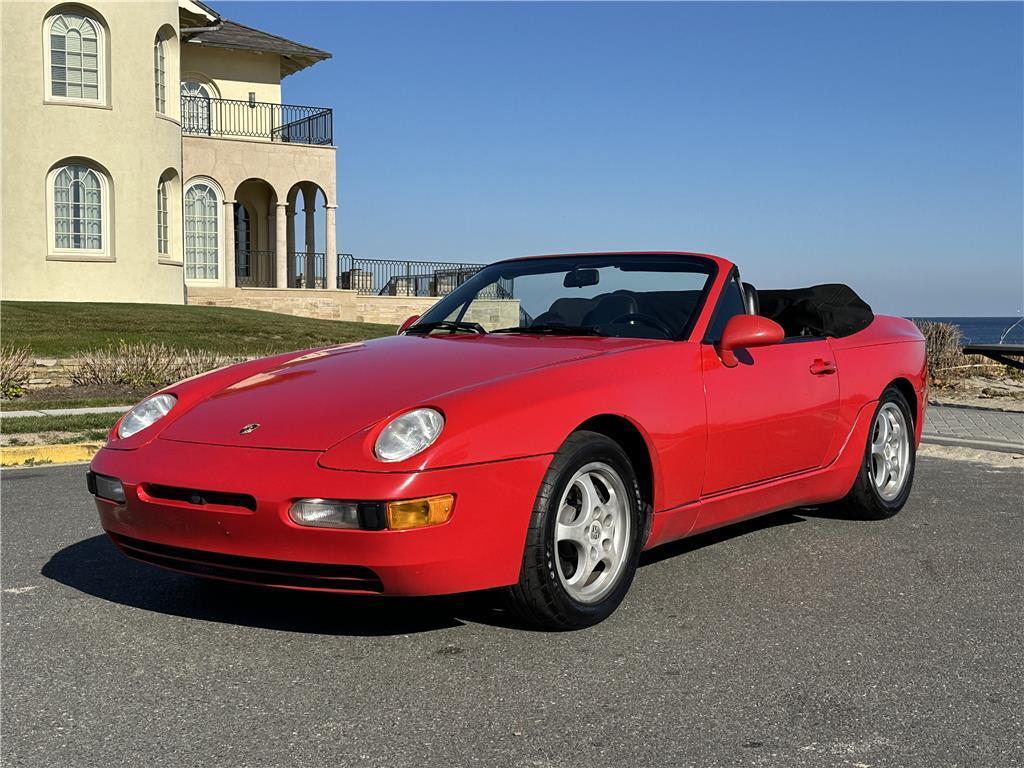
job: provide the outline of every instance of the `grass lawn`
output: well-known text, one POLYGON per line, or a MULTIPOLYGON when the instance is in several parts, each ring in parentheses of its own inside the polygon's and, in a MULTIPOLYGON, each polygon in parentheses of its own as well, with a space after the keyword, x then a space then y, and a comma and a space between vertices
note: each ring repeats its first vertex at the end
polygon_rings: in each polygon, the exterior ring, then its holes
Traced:
POLYGON ((0 303, 3 344, 31 348, 34 357, 70 357, 86 349, 103 347, 120 341, 161 343, 176 349, 204 349, 231 355, 260 355, 391 335, 396 328, 386 325, 311 319, 254 310, 218 307, 147 304, 47 302, 6 302, 0 303))
POLYGON ((17 398, 0 400, 0 411, 17 411, 116 406, 127 408, 142 400, 152 392, 152 387, 138 389, 134 388, 96 385, 62 386, 27 389, 23 395, 17 398))
POLYGON ((146 396, 145 394, 135 397, 127 397, 118 395, 80 398, 70 397, 59 400, 40 400, 30 399, 33 393, 30 389, 27 395, 19 398, 0 400, 0 414, 4 411, 21 411, 80 408, 124 406, 126 410, 146 396))
POLYGON ((4 435, 27 434, 35 434, 45 432, 67 432, 84 433, 101 431, 101 437, 105 436, 120 414, 115 413, 105 414, 80 414, 60 416, 30 416, 4 419, 0 420, 0 430, 4 435))
POLYGON ((33 445, 42 444, 46 445, 88 442, 104 442, 111 426, 121 414, 112 413, 108 414, 83 414, 60 416, 21 417, 0 419, 0 442, 6 446, 33 445))

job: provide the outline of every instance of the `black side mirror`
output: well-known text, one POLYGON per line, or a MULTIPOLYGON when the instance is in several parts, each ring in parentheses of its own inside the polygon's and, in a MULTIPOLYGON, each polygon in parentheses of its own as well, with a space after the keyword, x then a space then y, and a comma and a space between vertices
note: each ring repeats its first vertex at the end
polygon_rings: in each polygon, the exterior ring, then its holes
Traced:
POLYGON ((562 285, 567 288, 579 288, 592 286, 598 284, 600 280, 600 275, 597 269, 576 268, 566 274, 562 285))

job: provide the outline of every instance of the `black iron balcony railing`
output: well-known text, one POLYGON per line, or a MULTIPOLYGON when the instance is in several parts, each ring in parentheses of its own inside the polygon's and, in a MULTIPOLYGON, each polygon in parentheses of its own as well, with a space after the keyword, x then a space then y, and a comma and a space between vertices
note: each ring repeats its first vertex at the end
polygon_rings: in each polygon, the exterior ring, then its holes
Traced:
POLYGON ((236 287, 272 287, 274 280, 274 265, 275 255, 273 251, 261 250, 237 249, 235 254, 236 276, 236 287))
MULTIPOLYGON (((356 291, 362 295, 406 297, 443 297, 473 277, 484 265, 467 263, 369 259, 355 258, 352 254, 338 253, 337 258, 337 279, 336 288, 356 291)), ((275 251, 236 249, 236 287, 274 287, 276 283, 276 256, 275 251)), ((322 252, 292 252, 287 253, 289 268, 288 287, 322 289, 328 288, 326 269, 328 255, 322 252)), ((514 287, 511 280, 501 280, 481 290, 478 296, 482 298, 514 299, 514 287)))
POLYGON ((326 254, 319 252, 312 253, 300 252, 291 252, 289 257, 294 265, 294 276, 290 278, 292 288, 326 288, 326 254))
POLYGON ((330 108, 314 107, 182 95, 181 100, 181 122, 183 134, 263 139, 278 142, 317 145, 333 145, 333 112, 330 108))
MULTIPOLYGON (((384 260, 356 258, 349 254, 338 254, 338 288, 354 290, 363 295, 430 297, 443 297, 477 273, 485 265, 479 264, 401 260, 384 260)), ((489 291, 496 298, 512 298, 512 282, 502 280, 480 295, 486 298, 489 291)))

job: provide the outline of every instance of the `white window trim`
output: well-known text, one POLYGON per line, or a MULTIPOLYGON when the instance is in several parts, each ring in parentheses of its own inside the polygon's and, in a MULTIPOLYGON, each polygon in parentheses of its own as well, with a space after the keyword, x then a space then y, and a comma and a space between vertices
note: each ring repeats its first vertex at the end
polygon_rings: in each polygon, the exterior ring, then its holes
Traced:
POLYGON ((113 234, 111 228, 111 211, 113 203, 111 191, 112 186, 105 172, 93 163, 83 159, 76 158, 63 161, 51 169, 47 175, 45 188, 47 219, 47 260, 58 261, 90 261, 111 262, 115 260, 111 246, 113 234), (102 249, 59 248, 55 245, 56 239, 54 180, 59 171, 70 165, 81 165, 88 168, 96 174, 100 184, 101 235, 102 249))
POLYGON ((182 258, 181 262, 186 285, 205 286, 225 286, 225 246, 226 240, 224 206, 225 195, 222 188, 213 178, 202 176, 189 178, 182 188, 182 258), (217 260, 218 278, 187 278, 187 214, 185 208, 185 198, 189 189, 194 185, 208 185, 214 192, 217 198, 217 260))
POLYGON ((44 81, 44 103, 109 108, 107 92, 108 69, 106 28, 97 15, 84 8, 73 7, 60 9, 50 14, 43 23, 44 81), (97 73, 98 99, 52 95, 51 45, 51 29, 56 20, 66 13, 78 14, 87 18, 95 25, 97 39, 97 73))
POLYGON ((158 180, 157 193, 157 248, 158 260, 165 260, 170 256, 171 234, 170 197, 170 184, 166 178, 162 177, 158 180), (161 229, 165 230, 162 244, 161 241, 161 229), (166 249, 161 251, 161 244, 166 249))
POLYGON ((158 34, 154 40, 154 105, 156 114, 164 116, 167 116, 167 104, 168 98, 167 87, 168 61, 166 40, 158 34), (156 103, 158 90, 163 90, 163 108, 161 109, 156 103), (160 69, 157 66, 157 52, 159 48, 160 69))

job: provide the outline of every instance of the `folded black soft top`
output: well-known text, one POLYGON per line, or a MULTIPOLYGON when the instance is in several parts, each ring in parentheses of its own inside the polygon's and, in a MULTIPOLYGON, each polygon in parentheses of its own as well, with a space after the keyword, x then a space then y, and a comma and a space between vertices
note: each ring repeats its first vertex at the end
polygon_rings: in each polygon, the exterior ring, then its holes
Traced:
POLYGON ((757 290, 761 315, 774 320, 784 327, 787 336, 821 336, 844 337, 865 329, 873 321, 874 315, 869 305, 860 298, 852 288, 843 284, 824 284, 804 288, 780 290, 757 290))

